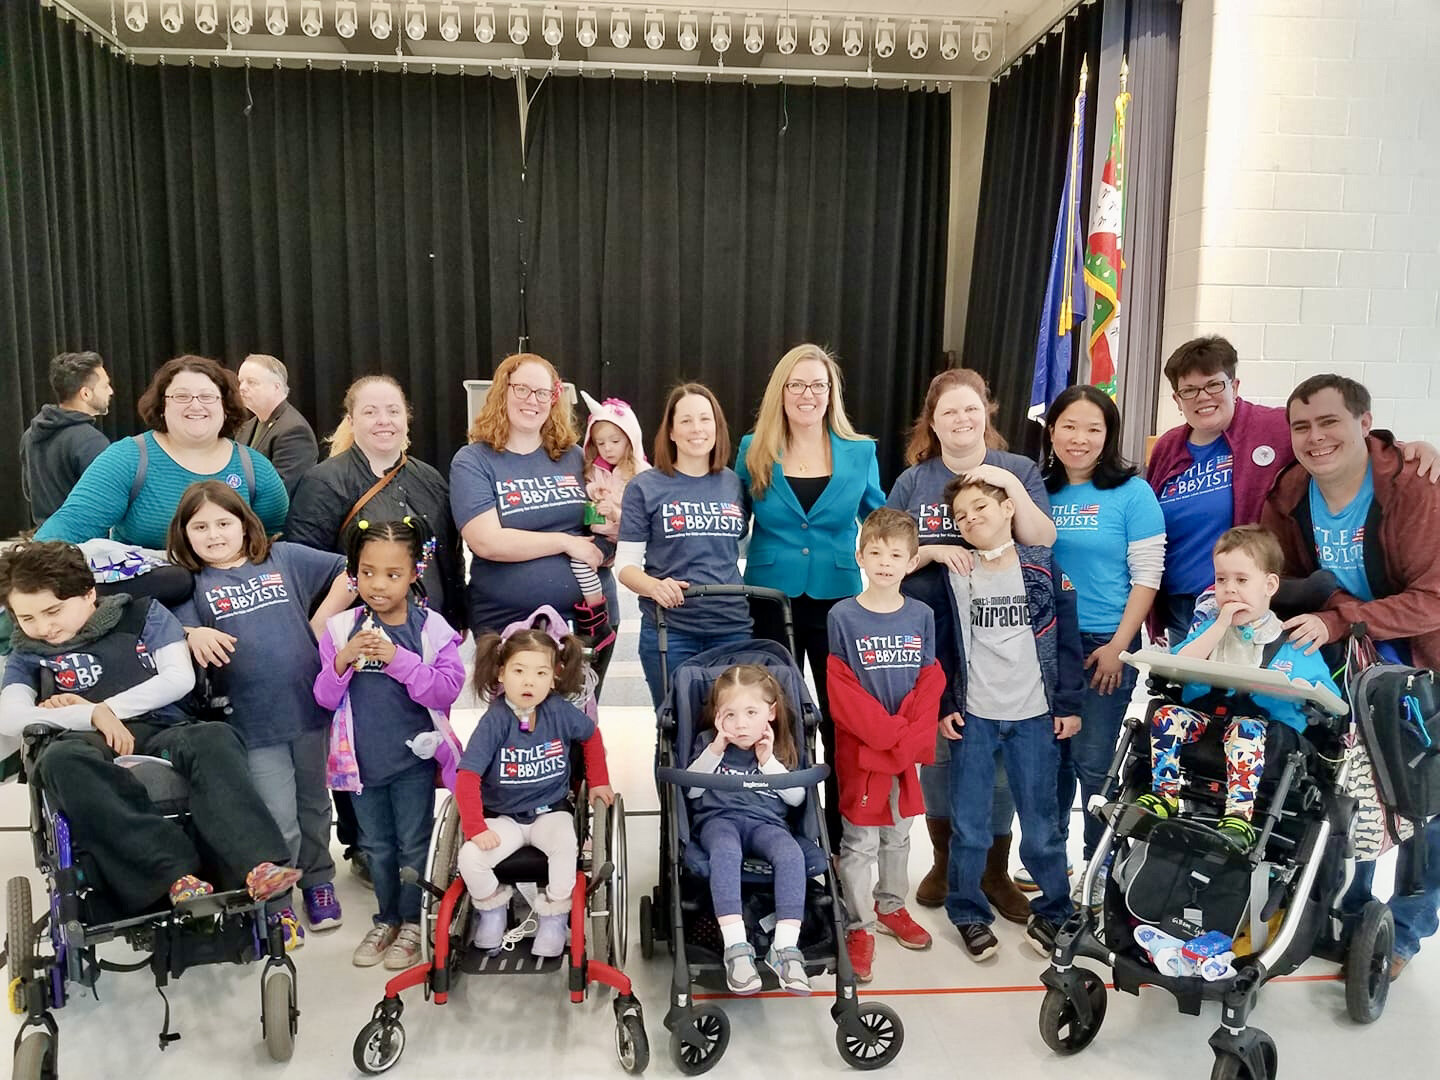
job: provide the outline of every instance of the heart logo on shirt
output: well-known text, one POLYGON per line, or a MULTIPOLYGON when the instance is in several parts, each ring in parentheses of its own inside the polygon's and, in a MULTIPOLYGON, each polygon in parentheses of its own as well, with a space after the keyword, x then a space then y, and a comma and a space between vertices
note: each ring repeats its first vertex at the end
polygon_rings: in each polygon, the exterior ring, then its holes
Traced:
POLYGON ((670 524, 673 530, 682 531, 685 526, 685 518, 682 516, 675 516, 670 519, 670 524))
POLYGON ((926 519, 926 523, 927 529, 932 531, 940 529, 941 524, 941 520, 937 517, 931 517, 926 519))
POLYGON ((861 654, 862 663, 868 664, 872 664, 875 662, 876 656, 875 652, 871 651, 868 651, 861 654))
POLYGON ((229 611, 232 606, 231 598, 223 597, 216 600, 215 605, 216 609, 220 611, 229 611))
POLYGON ((72 670, 62 670, 55 673, 54 677, 57 685, 67 690, 74 690, 77 684, 77 674, 72 670))
POLYGON ((522 495, 518 492, 511 492, 507 497, 507 502, 511 505, 518 505, 522 500, 522 495))

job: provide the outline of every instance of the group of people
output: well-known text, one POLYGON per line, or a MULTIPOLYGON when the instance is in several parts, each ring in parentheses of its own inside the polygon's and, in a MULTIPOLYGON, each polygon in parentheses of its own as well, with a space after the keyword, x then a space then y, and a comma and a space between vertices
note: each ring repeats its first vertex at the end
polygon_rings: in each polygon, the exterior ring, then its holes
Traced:
MULTIPOLYGON (((602 678, 618 619, 616 581, 640 597, 640 664, 657 708, 666 694, 662 672, 711 647, 785 634, 778 610, 730 597, 686 598, 692 585, 751 583, 790 596, 797 662, 810 668, 822 717, 825 819, 850 910, 846 941, 858 978, 870 978, 877 930, 914 949, 932 942, 907 911, 910 819, 924 813, 935 862, 913 894, 920 905, 944 908, 972 959, 993 955, 996 910, 1046 954, 1072 903, 1065 846, 1077 786, 1083 805, 1100 790, 1135 678, 1119 656, 1148 634, 1188 653, 1321 676, 1313 655, 1360 625, 1418 665, 1440 668, 1440 559, 1412 539, 1440 521, 1435 449, 1373 430, 1366 388, 1338 374, 1307 378, 1280 409, 1241 400, 1235 350, 1219 337, 1186 343, 1164 365, 1183 423, 1157 440, 1143 477, 1120 453, 1120 415, 1112 399, 1091 386, 1069 387, 1048 410, 1041 463, 1005 451, 983 377, 961 368, 934 377, 905 447, 907 468, 885 494, 874 443, 848 420, 837 361, 814 344, 794 347, 772 369, 752 428, 734 452, 720 402, 702 383, 682 383, 668 395, 648 456, 637 416, 624 401, 585 399, 590 423, 579 433, 558 371, 538 354, 505 358, 447 476, 408 455, 409 405, 393 378, 370 375, 351 385, 325 462, 305 420, 284 400, 285 368, 274 358, 249 356, 237 376, 209 359, 184 355, 163 365, 139 403, 148 431, 95 452, 83 426, 109 405, 109 384, 96 354, 67 354, 54 365, 56 398, 25 436, 36 540, 0 558, 0 598, 18 625, 0 699, 0 731, 13 735, 38 715, 69 729, 87 769, 153 737, 195 683, 186 650, 208 682, 206 717, 182 729, 227 745, 190 778, 202 790, 240 761, 256 796, 224 799, 224 817, 268 811, 227 873, 261 871, 262 888, 289 888, 279 870, 293 867, 311 929, 339 926, 326 790, 334 791, 338 839, 373 878, 379 910, 354 962, 404 968, 419 953, 419 892, 398 871, 424 864, 437 771, 455 791, 467 840, 459 864, 477 906, 476 944, 498 946, 511 896, 492 873, 497 861, 527 842, 551 856, 550 884, 537 901, 537 951, 562 949, 574 859, 564 742, 581 741, 592 791, 610 797, 603 745, 593 719, 577 706, 580 640, 527 619, 545 605, 569 619, 602 678), (164 564, 96 586, 79 579, 74 546, 99 539, 164 553, 164 564), (475 688, 488 707, 463 750, 447 719, 465 681, 458 649, 464 633, 476 635, 475 688), (1281 621, 1268 607, 1280 579, 1332 574, 1313 609, 1281 621), (80 654, 95 665, 114 655, 126 672, 87 683, 60 674, 80 654), (1015 816, 1024 875, 1009 874, 1015 816)), ((796 944, 805 866, 785 831, 786 807, 801 795, 773 784, 751 794, 691 789, 732 990, 760 986, 740 911, 739 861, 753 852, 776 866, 776 927, 767 963, 790 991, 808 989, 796 944)), ((783 693, 742 668, 717 684, 691 769, 773 773, 798 764, 783 693)), ((106 808, 133 798, 119 778, 77 808, 77 834, 117 850, 117 889, 136 902, 208 889, 188 851, 136 862, 106 808)), ((1404 852, 1417 871, 1395 901, 1395 974, 1435 929, 1440 899, 1440 826, 1431 823, 1404 852)), ((1243 847, 1269 721, 1297 719, 1266 702, 1225 735, 1233 788, 1222 827, 1243 847)), ((1177 708, 1156 715, 1154 813, 1172 813, 1174 754, 1206 721, 1177 708)), ((1083 852, 1092 855, 1102 829, 1085 814, 1083 852)))

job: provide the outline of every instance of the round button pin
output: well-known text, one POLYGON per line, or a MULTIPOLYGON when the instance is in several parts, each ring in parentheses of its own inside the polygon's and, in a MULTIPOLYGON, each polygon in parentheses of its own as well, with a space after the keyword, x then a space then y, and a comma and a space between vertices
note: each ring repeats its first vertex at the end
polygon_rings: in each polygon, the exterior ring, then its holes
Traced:
POLYGON ((1275 461, 1276 457, 1275 449, 1268 445, 1263 444, 1256 447, 1253 451, 1251 456, 1254 464, 1263 467, 1270 465, 1275 461))

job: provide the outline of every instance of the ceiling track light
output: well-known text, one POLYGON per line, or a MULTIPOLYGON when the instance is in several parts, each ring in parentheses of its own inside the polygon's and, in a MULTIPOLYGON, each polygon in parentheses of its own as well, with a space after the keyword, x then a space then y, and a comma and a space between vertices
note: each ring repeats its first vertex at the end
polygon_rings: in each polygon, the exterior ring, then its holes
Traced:
POLYGON ((883 59, 891 57, 895 50, 897 39, 897 27, 895 21, 888 19, 881 19, 876 25, 874 36, 874 51, 877 56, 883 59))
POLYGON ((135 33, 142 33, 148 24, 149 14, 147 0, 125 0, 124 9, 124 22, 128 29, 135 33))
POLYGON ((663 47, 665 38, 665 30, 664 15, 652 9, 646 12, 644 26, 644 40, 647 47, 653 50, 658 50, 663 47))
POLYGON ((542 39, 552 48, 558 48, 563 39, 563 20, 559 7, 549 6, 542 11, 542 39))
POLYGON ((474 32, 478 41, 483 44, 488 44, 494 41, 496 33, 496 21, 494 9, 487 5, 477 5, 474 11, 474 32))
POLYGON ((198 31, 205 34, 215 33, 219 25, 218 0, 196 0, 195 25, 198 31))
POLYGON ((580 9, 576 14, 576 40, 584 48, 588 49, 596 45, 598 38, 598 18, 596 12, 592 9, 580 9))
POLYGON ((528 40, 530 33, 530 23, 528 10, 511 8, 508 14, 508 35, 512 43, 518 46, 523 46, 528 40))
POLYGON ((632 39, 631 19, 630 12, 614 10, 611 17, 610 30, 610 39, 613 46, 620 49, 626 48, 632 39))
POLYGON ((732 42, 732 26, 730 16, 721 14, 712 16, 710 35, 712 49, 718 54, 723 55, 729 48, 732 42))
POLYGON ((842 29, 842 49, 846 56, 853 57, 859 56, 863 49, 864 30, 862 20, 851 18, 844 21, 842 29))
POLYGON ((442 39, 447 42, 454 42, 459 39, 461 31, 461 13, 457 3, 441 3, 438 18, 438 30, 442 39))
POLYGON ((830 24, 828 18, 822 17, 812 17, 810 28, 809 45, 813 55, 822 56, 828 52, 830 41, 830 24))
POLYGON ((420 41, 426 36, 428 20, 427 11, 424 5, 417 0, 411 0, 405 7, 405 34, 411 41, 420 41))
POLYGON ((267 0, 266 7, 265 25, 270 34, 274 36, 282 36, 287 32, 289 15, 286 0, 267 0))
POLYGON ((697 17, 691 12, 685 11, 680 14, 677 24, 677 42, 682 50, 686 52, 693 52, 699 48, 699 30, 697 17))
POLYGON ((184 13, 180 0, 161 0, 159 11, 159 20, 163 29, 169 33, 177 33, 182 29, 184 21, 184 13))
POLYGON ((335 6, 334 23, 335 32, 340 37, 346 39, 352 38, 356 32, 358 24, 358 17, 355 0, 336 0, 335 6))
POLYGON ((918 61, 924 58, 928 52, 929 40, 929 23, 919 20, 912 20, 909 24, 907 33, 908 51, 911 58, 918 61))
POLYGON ((323 15, 320 0, 301 0, 300 7, 300 27, 303 34, 309 37, 318 37, 323 28, 323 15))
POLYGON ((393 28, 393 14, 390 0, 371 0, 370 9, 370 27, 373 38, 384 40, 390 36, 393 28))
POLYGON ((991 57, 993 49, 993 30, 990 23, 975 23, 972 32, 972 56, 978 62, 984 62, 991 57))
POLYGON ((751 14, 746 17, 743 30, 745 50, 751 54, 757 54, 762 51, 765 37, 763 20, 757 15, 751 14))
POLYGON ((941 25, 939 50, 942 58, 947 61, 953 61, 959 58, 960 50, 960 32, 959 27, 952 23, 946 23, 941 25))
POLYGON ((791 16, 782 16, 776 19, 776 45, 781 53, 788 56, 794 53, 798 40, 798 33, 796 19, 791 16))

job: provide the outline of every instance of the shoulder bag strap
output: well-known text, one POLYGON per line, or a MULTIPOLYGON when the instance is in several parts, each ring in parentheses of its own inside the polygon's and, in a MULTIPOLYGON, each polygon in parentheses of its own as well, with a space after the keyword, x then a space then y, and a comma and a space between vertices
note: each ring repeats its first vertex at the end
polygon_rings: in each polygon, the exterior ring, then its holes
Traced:
POLYGON ((388 485, 408 463, 408 456, 403 451, 398 463, 356 500, 336 531, 337 538, 341 535, 356 517, 364 505, 388 485))
POLYGON ((132 505, 142 489, 145 480, 148 467, 148 450, 143 433, 132 436, 132 441, 136 444, 138 452, 138 462, 136 472, 129 492, 128 505, 132 505))

